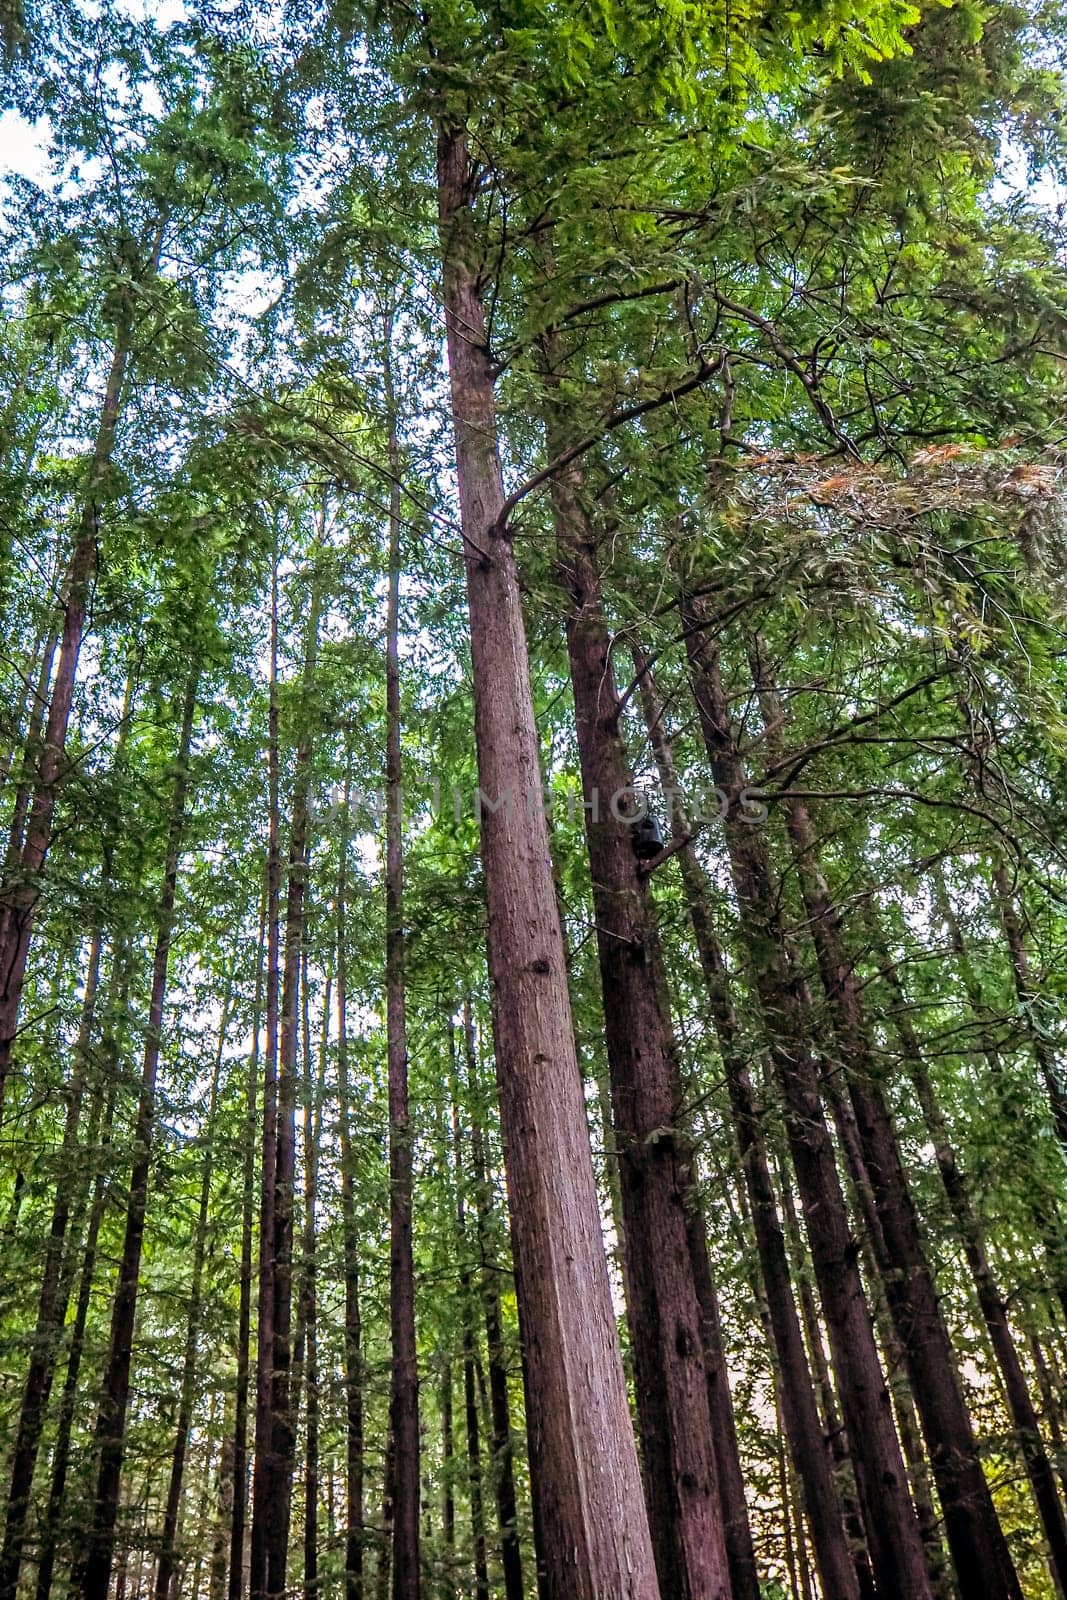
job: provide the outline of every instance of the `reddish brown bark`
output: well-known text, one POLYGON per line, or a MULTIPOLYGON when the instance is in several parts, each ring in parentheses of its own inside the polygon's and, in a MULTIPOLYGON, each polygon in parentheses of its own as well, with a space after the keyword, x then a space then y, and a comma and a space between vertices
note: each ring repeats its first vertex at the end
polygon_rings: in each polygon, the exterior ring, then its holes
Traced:
POLYGON ((479 784, 497 810, 483 809, 481 839, 487 895, 489 958, 496 1016, 497 1070, 527 1387, 529 1444, 543 1600, 655 1600, 658 1590, 609 1288, 579 1068, 575 1052, 562 939, 543 810, 528 800, 542 791, 538 747, 515 559, 501 522, 505 500, 498 453, 492 377, 471 227, 472 178, 464 129, 448 123, 438 131, 438 185, 447 340, 471 632, 479 784))
POLYGON ((843 1515, 819 1414, 795 1301, 787 1252, 768 1160, 761 1113, 750 1078, 747 1060, 738 1042, 737 1025, 725 964, 711 919, 707 879, 691 845, 684 842, 690 833, 648 658, 639 646, 631 646, 642 704, 664 794, 671 797, 670 820, 673 838, 681 845, 678 858, 727 1083, 733 1122, 747 1189, 778 1372, 780 1406, 793 1463, 804 1488, 804 1503, 823 1590, 833 1600, 858 1600, 861 1587, 843 1523, 843 1515))
MULTIPOLYGON (((620 709, 610 654, 593 533, 581 502, 582 482, 574 468, 553 480, 552 501, 560 573, 567 597, 566 626, 598 946, 616 1154, 621 1186, 631 1343, 649 1517, 661 1589, 681 1600, 727 1593, 731 1585, 737 1600, 758 1600, 758 1587, 732 1419, 712 1418, 708 1380, 712 1354, 719 1356, 711 1381, 719 1389, 725 1381, 717 1336, 716 1306, 692 1175, 692 1154, 679 1127, 680 1079, 652 910, 633 844, 633 776, 619 727, 620 709), (740 1488, 740 1506, 730 1502, 740 1488)), ((562 444, 549 429, 549 451, 554 457, 562 444)))

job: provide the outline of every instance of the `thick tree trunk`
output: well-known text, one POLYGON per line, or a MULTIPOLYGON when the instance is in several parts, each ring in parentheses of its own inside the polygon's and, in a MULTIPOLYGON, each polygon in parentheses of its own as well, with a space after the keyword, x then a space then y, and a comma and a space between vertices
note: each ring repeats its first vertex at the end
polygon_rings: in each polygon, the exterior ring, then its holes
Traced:
MULTIPOLYGON (((622 1192, 625 1252, 637 1408, 650 1523, 661 1590, 681 1600, 734 1592, 735 1600, 758 1600, 758 1586, 732 1419, 712 1418, 708 1379, 728 1393, 721 1362, 713 1373, 705 1334, 715 1336, 715 1295, 702 1236, 690 1239, 686 1221, 699 1206, 692 1175, 692 1153, 679 1127, 680 1080, 652 908, 634 848, 633 772, 624 747, 593 533, 582 505, 580 476, 572 469, 553 480, 552 502, 560 575, 567 597, 566 628, 596 925, 615 1140, 622 1192), (703 1253, 703 1301, 697 1286, 697 1258, 703 1253), (732 1444, 735 1464, 720 1459, 732 1444), (733 1505, 730 1492, 740 1490, 740 1506, 733 1505)), ((549 426, 549 454, 557 456, 563 443, 549 426)))
POLYGON ((77 1565, 77 1583, 86 1600, 107 1600, 119 1499, 142 1246, 146 1215, 154 1132, 156 1079, 162 1040, 163 1017, 189 777, 189 765, 198 676, 195 666, 187 682, 171 800, 163 880, 159 901, 149 1009, 123 1245, 114 1300, 102 1398, 95 1434, 98 1468, 93 1520, 84 1554, 77 1565))
POLYGON ((781 923, 780 895, 764 837, 740 810, 746 778, 733 733, 716 650, 703 635, 706 613, 701 602, 683 597, 682 616, 699 719, 715 781, 728 799, 724 831, 752 972, 768 1038, 769 1051, 783 1095, 787 1130, 851 1445, 875 1582, 889 1595, 907 1595, 910 1600, 929 1600, 931 1592, 922 1546, 860 1274, 832 1146, 822 1110, 818 1072, 808 1038, 808 997, 781 923))
POLYGON ((746 1183, 780 1385, 780 1403, 791 1455, 804 1489, 804 1501, 822 1585, 829 1600, 858 1600, 860 1588, 822 1429, 793 1293, 789 1264, 766 1149, 761 1112, 755 1098, 745 1054, 739 1044, 727 972, 712 922, 706 876, 687 839, 690 833, 648 658, 639 646, 631 646, 644 712, 664 794, 670 797, 670 821, 673 838, 680 844, 679 861, 727 1084, 733 1123, 746 1183))
POLYGON ((404 881, 399 656, 400 506, 399 457, 390 347, 392 317, 385 319, 384 370, 392 483, 390 500, 386 656, 386 870, 385 874, 387 1057, 389 1116, 390 1222, 391 1429, 395 1444, 393 1600, 418 1600, 421 1587, 420 1556, 420 1440, 413 1239, 413 1148, 409 1105, 403 888, 404 881))
POLYGON ((463 128, 447 123, 438 132, 438 181, 447 340, 470 614, 479 784, 490 805, 483 806, 481 841, 486 883, 490 964, 496 1014, 497 1065, 527 1390, 530 1456, 543 1600, 655 1600, 658 1589, 611 1300, 579 1068, 575 1051, 562 938, 543 811, 538 747, 516 565, 501 519, 504 507, 490 366, 471 226, 472 178, 463 128))

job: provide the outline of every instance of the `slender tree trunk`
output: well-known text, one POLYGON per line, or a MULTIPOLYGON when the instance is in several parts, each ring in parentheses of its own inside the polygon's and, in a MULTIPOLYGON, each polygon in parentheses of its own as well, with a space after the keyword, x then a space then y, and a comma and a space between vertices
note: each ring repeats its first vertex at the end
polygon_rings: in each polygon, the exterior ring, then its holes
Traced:
POLYGON ((496 1013, 497 1067, 526 1378, 531 1474, 541 1569, 541 1600, 656 1600, 658 1587, 612 1307, 580 1075, 574 1043, 562 937, 543 810, 529 798, 541 795, 541 772, 514 552, 500 523, 505 502, 497 442, 492 377, 471 225, 472 175, 464 129, 448 122, 438 130, 438 186, 447 340, 474 669, 475 723, 480 790, 499 810, 483 807, 481 842, 487 894, 489 955, 496 1013))
POLYGON ((268 886, 265 877, 260 904, 251 1046, 246 1075, 244 1141, 242 1165, 242 1220, 232 1465, 232 1514, 230 1526, 227 1600, 241 1600, 244 1590, 248 1487, 248 1402, 249 1398, 253 1236, 255 1204, 255 1168, 256 1124, 264 977, 263 968, 268 916, 268 886))
POLYGON ((305 1446, 304 1589, 307 1600, 313 1600, 319 1589, 318 1558, 319 1523, 318 1518, 320 1468, 319 1461, 319 1366, 318 1362, 316 1197, 318 1184, 318 1150, 320 1146, 332 986, 329 976, 325 984, 317 1082, 312 1065, 306 955, 305 951, 302 988, 304 1025, 304 1217, 302 1305, 301 1310, 305 1342, 305 1446))
POLYGON ((105 1157, 109 1149, 115 1102, 119 1048, 112 1020, 119 1010, 125 1011, 129 984, 129 960, 127 952, 119 947, 113 955, 105 1012, 106 1018, 103 1035, 104 1079, 109 1085, 100 1150, 92 1183, 92 1198, 82 1253, 74 1317, 71 1329, 63 1388, 59 1404, 47 1505, 41 1521, 35 1600, 50 1600, 57 1552, 57 1544, 70 1464, 70 1446, 89 1311, 94 1284, 99 1234, 107 1208, 108 1192, 105 1157))
POLYGON ((704 603, 686 595, 681 608, 698 715, 715 781, 728 798, 724 832, 755 985, 767 1033, 770 1055, 783 1096, 787 1130, 851 1444, 872 1566, 878 1584, 888 1595, 930 1600, 930 1584, 885 1380, 879 1360, 834 1155, 821 1104, 818 1072, 808 1037, 808 996, 782 927, 779 891, 764 837, 740 809, 746 778, 734 738, 717 653, 703 632, 707 619, 704 603))
POLYGON ((275 1210, 278 1155, 278 1049, 280 981, 280 887, 281 881, 279 720, 277 686, 278 650, 278 552, 276 539, 272 565, 271 582, 267 760, 268 768, 267 951, 265 998, 265 1036, 263 1089, 257 1341, 255 1449, 252 1488, 252 1512, 249 1589, 253 1600, 264 1600, 268 1592, 268 1528, 270 1499, 276 1470, 273 1434, 274 1395, 275 1210))
MULTIPOLYGON (((1021 1590, 981 1463, 933 1276, 928 1265, 890 1111, 884 1097, 854 962, 845 948, 840 913, 832 899, 821 865, 813 824, 804 801, 788 798, 784 803, 785 821, 836 1043, 842 1059, 862 1155, 872 1190, 885 1256, 884 1284, 889 1311, 904 1353, 944 1517, 945 1531, 963 1600, 1022 1600, 1021 1590)), ((782 728, 783 715, 765 652, 757 640, 751 651, 753 675, 769 730, 782 728)))
POLYGON ((399 645, 400 515, 399 453, 391 358, 392 314, 385 319, 384 366, 391 483, 389 530, 386 657, 386 981, 390 1187, 390 1318, 392 1358, 391 1427, 395 1445, 393 1600, 418 1600, 420 1589, 420 1440, 412 1213, 413 1166, 412 1133, 409 1108, 403 909, 404 883, 399 645))
POLYGON ((170 810, 163 880, 159 902, 149 1009, 123 1247, 113 1308, 103 1392, 95 1435, 98 1469, 93 1519, 85 1552, 77 1565, 77 1582, 86 1600, 107 1600, 119 1499, 142 1246, 146 1215, 154 1132, 156 1079, 162 1040, 163 1017, 189 778, 189 763, 199 670, 192 668, 187 683, 170 810))
POLYGON ((352 1137, 352 1099, 348 1061, 347 1008, 347 870, 351 761, 348 756, 339 848, 339 861, 336 900, 336 987, 338 1030, 337 1044, 342 1228, 345 1292, 344 1325, 344 1372, 346 1419, 346 1485, 345 1600, 364 1600, 364 1430, 359 1238, 354 1195, 355 1170, 352 1137))
MULTIPOLYGON (((295 1463, 295 1428, 294 1397, 291 1389, 296 1092, 301 958, 304 938, 313 730, 312 699, 322 598, 321 574, 315 573, 311 585, 302 678, 303 714, 295 756, 289 844, 284 948, 278 1038, 275 1159, 272 1216, 272 1346, 270 1452, 260 1498, 253 1501, 253 1544, 261 1524, 266 1559, 264 1600, 277 1600, 286 1593, 292 1486, 295 1463)), ((259 1600, 259 1592, 252 1588, 253 1600, 259 1600)))
POLYGON ((749 1200, 780 1383, 780 1405, 791 1454, 804 1489, 804 1500, 823 1589, 834 1600, 857 1600, 861 1590, 822 1428, 793 1293, 789 1263, 768 1160, 762 1114, 757 1104, 745 1055, 741 1048, 725 964, 711 920, 707 879, 688 840, 690 832, 648 657, 638 645, 631 645, 644 713, 664 795, 669 797, 671 833, 680 846, 679 863, 724 1069, 734 1125, 749 1200))
MULTIPOLYGON (((85 632, 90 591, 97 564, 101 514, 113 452, 133 334, 135 306, 129 289, 122 294, 96 436, 86 467, 84 493, 77 530, 59 594, 59 653, 27 818, 16 883, 3 898, 8 913, 0 922, 0 1113, 10 1064, 40 888, 40 880, 51 842, 54 812, 63 775, 62 768, 80 652, 85 632)), ((153 277, 158 267, 164 221, 159 219, 143 276, 153 277)))
POLYGON ((1038 999, 1032 980, 1023 927, 1009 874, 1003 862, 998 860, 993 867, 992 879, 995 901, 1006 939, 1015 993, 1024 1019, 1034 1058, 1047 1092, 1055 1132, 1067 1156, 1067 1082, 1051 1042, 1042 1030, 1037 1012, 1038 999))
POLYGON ((203 1275, 207 1253, 212 1183, 214 1171, 216 1119, 226 1035, 231 1015, 233 978, 231 974, 223 998, 205 1131, 198 1214, 193 1246, 193 1261, 177 1420, 155 1586, 155 1600, 170 1600, 178 1569, 177 1537, 188 1446, 196 1392, 197 1362, 202 1316, 203 1275))
MULTIPOLYGON (((514 1474, 514 1446, 512 1434, 500 1294, 495 1263, 491 1260, 490 1223, 490 1198, 483 1135, 479 1115, 472 1113, 471 1142, 477 1234, 481 1269, 481 1283, 488 1352, 494 1477, 500 1533, 505 1600, 523 1600, 524 1593, 514 1474)), ((464 998, 464 1034, 468 1089, 472 1092, 472 1106, 478 1085, 478 1072, 470 994, 464 998)))
POLYGON ((30 1496, 43 1425, 65 1321, 72 1279, 65 1267, 73 1247, 67 1229, 83 1182, 78 1159, 78 1139, 101 964, 102 932, 97 927, 90 942, 80 1025, 74 1052, 74 1065, 67 1091, 67 1111, 49 1235, 46 1246, 36 1321, 11 1464, 4 1539, 0 1557, 0 1600, 13 1600, 17 1589, 30 1496))
POLYGON ((476 1346, 473 1321, 474 1311, 471 1274, 468 1259, 465 1187, 466 1183, 462 1160, 462 1140, 454 1067, 450 1087, 452 1102, 453 1169, 456 1192, 456 1234, 459 1259, 459 1281, 465 1428, 472 1541, 474 1554, 476 1600, 488 1600, 489 1592, 484 1506, 484 1493, 478 1401, 475 1383, 476 1346))
POLYGON ((220 1455, 217 1503, 211 1562, 209 1594, 210 1600, 226 1600, 228 1577, 228 1556, 230 1545, 234 1503, 234 1451, 236 1430, 224 1436, 220 1455))
POLYGON ((988 1257, 982 1225, 972 1203, 966 1178, 959 1164, 938 1101, 920 1042, 908 1014, 907 999, 898 970, 887 950, 872 907, 868 905, 868 923, 879 970, 898 1006, 893 1019, 901 1042, 903 1063, 915 1090, 963 1251, 974 1283, 979 1308, 1002 1379, 1009 1413, 1044 1531, 1052 1572, 1062 1594, 1067 1595, 1067 1522, 1007 1312, 988 1257))

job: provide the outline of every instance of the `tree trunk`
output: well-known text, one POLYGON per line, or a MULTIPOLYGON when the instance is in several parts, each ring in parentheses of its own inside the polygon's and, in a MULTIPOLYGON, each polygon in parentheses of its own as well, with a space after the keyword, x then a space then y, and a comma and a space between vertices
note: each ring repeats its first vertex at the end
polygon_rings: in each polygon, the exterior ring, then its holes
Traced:
POLYGON ((1006 939, 1016 998, 1024 1019, 1035 1062, 1041 1074, 1049 1100, 1054 1130, 1067 1156, 1067 1085, 1054 1049, 1041 1027, 1037 1012, 1038 999, 1032 981, 1023 928, 1011 881, 1004 863, 999 860, 994 864, 992 878, 995 901, 1006 939))
POLYGON ((387 316, 384 337, 384 370, 391 483, 389 529, 386 659, 386 875, 386 980, 390 1193, 390 1316, 392 1367, 390 1413, 395 1449, 393 1585, 394 1600, 418 1600, 420 1592, 420 1440, 413 1245, 413 1150, 409 1107, 403 909, 404 880, 399 655, 400 506, 399 454, 390 347, 392 316, 387 316))
MULTIPOLYGON (((289 841, 284 951, 278 1036, 275 1161, 273 1190, 271 1256, 272 1300, 270 1329, 273 1351, 270 1398, 270 1444, 267 1470, 262 1476, 260 1496, 253 1499, 253 1547, 257 1542, 257 1525, 261 1527, 265 1560, 263 1600, 279 1600, 286 1592, 292 1485, 295 1462, 295 1416, 291 1390, 296 1088, 301 958, 304 936, 314 719, 311 710, 322 598, 321 574, 316 571, 311 583, 302 677, 303 712, 295 756, 289 841)), ((252 1587, 253 1600, 260 1600, 260 1592, 252 1587)))
POLYGON ((268 886, 265 877, 260 904, 251 1046, 246 1074, 244 1140, 242 1167, 242 1220, 232 1468, 232 1514, 230 1526, 227 1600, 241 1600, 244 1590, 248 1487, 248 1397, 251 1366, 250 1353, 253 1237, 255 1204, 255 1168, 256 1124, 264 977, 263 968, 268 916, 268 886))
MULTIPOLYGON (((633 773, 623 742, 593 531, 584 510, 580 475, 572 468, 554 478, 551 494, 560 575, 567 597, 566 627, 598 948, 614 1134, 623 1203, 623 1236, 636 1399, 650 1525, 661 1591, 682 1600, 733 1593, 736 1600, 758 1600, 758 1585, 732 1417, 712 1417, 710 1384, 729 1395, 715 1336, 716 1309, 702 1226, 690 1237, 699 1208, 688 1141, 679 1126, 680 1078, 652 907, 634 848, 633 773)), ((547 444, 551 458, 561 453, 564 442, 550 421, 547 444)))
POLYGON ((717 652, 703 634, 707 614, 702 602, 684 595, 681 609, 698 714, 715 782, 728 798, 724 831, 752 974, 765 1025, 770 1054, 783 1095, 786 1125, 851 1445, 872 1566, 877 1584, 889 1595, 930 1600, 930 1584, 885 1380, 882 1372, 834 1156, 821 1105, 818 1072, 808 1037, 808 996, 782 927, 780 895, 764 837, 740 810, 746 777, 732 730, 717 652))
POLYGON ((542 794, 537 737, 515 559, 500 520, 505 509, 490 367, 472 231, 472 177, 464 129, 445 123, 438 132, 438 185, 447 341, 471 631, 479 785, 487 799, 480 832, 488 911, 488 943, 496 1016, 497 1068, 527 1389, 529 1445, 543 1600, 655 1600, 658 1589, 611 1300, 544 813, 531 799, 542 794))
MULTIPOLYGON (((2 896, 8 913, 0 922, 0 1113, 9 1070, 43 869, 49 849, 80 652, 85 632, 90 591, 97 564, 101 509, 110 469, 132 341, 135 311, 134 295, 129 288, 122 293, 103 400, 94 443, 86 467, 84 496, 69 561, 60 588, 58 607, 59 652, 16 879, 10 893, 2 896)), ((147 278, 157 271, 163 231, 163 220, 159 221, 142 275, 147 278)))
POLYGON ((176 1546, 187 1452, 196 1391, 197 1359, 201 1325, 203 1276, 206 1259, 215 1150, 215 1126, 226 1035, 231 1013, 233 979, 231 974, 223 998, 205 1131, 198 1214, 193 1246, 193 1261, 177 1420, 155 1586, 155 1600, 170 1600, 179 1565, 176 1546))
POLYGON ((364 1449, 363 1388, 359 1240, 354 1193, 355 1171, 352 1140, 352 1098, 348 1066, 347 1003, 347 936, 346 903, 348 891, 347 858, 348 848, 351 758, 348 754, 341 824, 336 902, 336 985, 338 1032, 337 1042, 342 1231, 345 1291, 344 1326, 344 1374, 346 1417, 346 1483, 345 1600, 364 1600, 364 1449))
MULTIPOLYGON (((857 1600, 861 1592, 819 1415, 792 1288, 790 1269, 767 1154, 762 1115, 755 1098, 745 1055, 738 1042, 736 1021, 725 964, 712 924, 706 876, 690 844, 683 844, 677 853, 727 1084, 733 1123, 749 1200, 780 1383, 780 1403, 791 1455, 804 1488, 804 1500, 820 1577, 828 1600, 857 1600)), ((639 646, 631 645, 644 713, 665 796, 669 796, 671 830, 677 843, 688 838, 690 833, 648 658, 639 646)))
POLYGON ((902 1045, 901 1056, 917 1097, 956 1228, 975 1287, 978 1305, 1003 1382, 1009 1413, 1043 1527, 1053 1575, 1062 1595, 1067 1596, 1067 1522, 1007 1312, 1006 1303, 998 1288, 988 1256, 981 1222, 972 1203, 966 1178, 959 1165, 918 1037, 908 1015, 907 1000, 897 967, 888 953, 872 906, 868 902, 868 924, 878 968, 898 1005, 893 1020, 902 1045))
MULTIPOLYGON (((979 1457, 937 1291, 927 1259, 890 1112, 883 1093, 854 964, 845 947, 840 912, 832 900, 820 862, 813 824, 803 800, 785 799, 785 821, 836 1044, 842 1061, 863 1159, 871 1186, 885 1253, 884 1287, 890 1314, 903 1349, 943 1513, 945 1531, 963 1600, 1022 1600, 1021 1590, 979 1457)), ((756 640, 749 655, 768 730, 782 728, 783 715, 764 649, 756 640)))
MULTIPOLYGON (((514 1458, 500 1294, 495 1263, 490 1259, 490 1236, 491 1206, 482 1129, 479 1115, 472 1113, 471 1142, 477 1234, 481 1269, 481 1287, 488 1351, 494 1477, 500 1533, 505 1600, 523 1600, 524 1593, 514 1474, 514 1458)), ((464 1034, 468 1090, 477 1095, 478 1073, 470 995, 464 996, 464 1034)))
POLYGON ((456 1233, 459 1262, 459 1281, 465 1430, 468 1466, 468 1482, 475 1575, 475 1600, 488 1600, 489 1593, 478 1399, 475 1384, 476 1345, 473 1321, 474 1311, 471 1276, 467 1254, 468 1246, 466 1220, 465 1179, 462 1161, 462 1139, 454 1069, 450 1089, 452 1101, 453 1168, 456 1191, 456 1233))

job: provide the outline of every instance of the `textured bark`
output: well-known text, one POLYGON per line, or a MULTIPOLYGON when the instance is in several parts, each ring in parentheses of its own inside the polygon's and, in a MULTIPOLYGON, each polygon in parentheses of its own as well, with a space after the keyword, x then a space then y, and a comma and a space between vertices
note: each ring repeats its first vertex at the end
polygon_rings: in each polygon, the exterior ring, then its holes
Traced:
POLYGON ((385 872, 387 1059, 389 1118, 390 1230, 391 1432, 396 1446, 393 1512, 393 1600, 417 1600, 420 1592, 420 1440, 413 1239, 413 1153, 409 1102, 403 890, 404 885, 399 644, 400 526, 399 457, 390 352, 391 318, 386 318, 384 371, 391 471, 385 676, 386 680, 386 868, 385 872))
POLYGON ((706 875, 687 839, 690 833, 648 657, 639 646, 631 646, 643 709, 664 795, 669 796, 672 838, 681 846, 677 853, 728 1089, 732 1118, 747 1189, 779 1379, 781 1411, 792 1459, 804 1489, 804 1502, 821 1581, 828 1600, 858 1600, 860 1586, 843 1524, 843 1514, 824 1438, 793 1293, 789 1263, 768 1160, 761 1112, 752 1086, 747 1060, 738 1042, 736 1019, 724 960, 714 931, 706 875))
POLYGON ((834 1155, 821 1104, 818 1071, 809 1040, 808 998, 782 926, 779 888, 761 829, 743 820, 740 797, 747 783, 730 720, 717 653, 705 636, 706 613, 702 602, 686 595, 681 606, 699 720, 716 784, 725 792, 729 806, 724 833, 755 986, 768 1038, 770 1055, 783 1097, 786 1125, 850 1440, 875 1582, 888 1594, 927 1600, 931 1592, 922 1546, 860 1274, 834 1155))
MULTIPOLYGON (((584 512, 581 479, 573 467, 553 480, 552 501, 559 569, 567 600, 566 629, 593 894, 616 1153, 621 1187, 631 1346, 649 1518, 661 1589, 679 1600, 734 1592, 736 1600, 758 1600, 758 1586, 732 1417, 712 1416, 709 1381, 729 1399, 717 1333, 716 1305, 693 1181, 692 1152, 678 1123, 681 1099, 679 1073, 652 907, 633 846, 633 773, 619 728, 620 709, 610 654, 593 531, 584 512)), ((556 457, 564 444, 549 425, 549 455, 556 457)))
POLYGON ((655 1600, 658 1588, 612 1308, 579 1068, 575 1050, 561 932, 543 810, 529 799, 542 793, 538 749, 516 565, 503 527, 504 493, 498 454, 492 378, 471 231, 472 180, 463 128, 444 124, 438 134, 438 183, 447 340, 471 632, 479 784, 498 811, 485 806, 480 839, 485 873, 501 1114, 527 1389, 527 1415, 542 1600, 655 1600))
POLYGON ((155 1115, 155 1097, 180 857, 186 814, 190 754, 198 677, 195 666, 187 683, 173 783, 162 886, 159 899, 149 1007, 123 1243, 113 1307, 101 1402, 95 1433, 98 1466, 93 1519, 85 1550, 76 1567, 75 1583, 86 1600, 107 1600, 119 1500, 141 1256, 149 1188, 155 1115))

